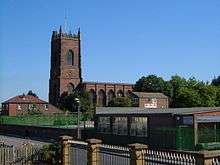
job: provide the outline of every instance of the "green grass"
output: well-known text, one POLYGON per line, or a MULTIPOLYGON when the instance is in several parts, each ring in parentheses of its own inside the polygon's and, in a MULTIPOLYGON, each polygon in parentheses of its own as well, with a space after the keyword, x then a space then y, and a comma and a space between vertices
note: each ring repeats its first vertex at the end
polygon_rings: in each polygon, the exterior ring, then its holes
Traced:
MULTIPOLYGON (((76 125, 77 121, 77 115, 75 114, 55 114, 47 115, 40 114, 36 115, 25 115, 13 117, 9 116, 0 116, 0 124, 10 124, 25 125, 44 126, 63 126, 76 125)), ((82 115, 80 119, 80 120, 84 120, 86 116, 82 115)))

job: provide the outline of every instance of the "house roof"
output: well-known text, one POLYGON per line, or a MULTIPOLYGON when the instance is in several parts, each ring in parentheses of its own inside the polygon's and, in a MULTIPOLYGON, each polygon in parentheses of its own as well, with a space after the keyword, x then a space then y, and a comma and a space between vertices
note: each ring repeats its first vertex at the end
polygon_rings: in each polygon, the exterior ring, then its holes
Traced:
POLYGON ((132 93, 140 98, 169 98, 166 96, 162 93, 155 93, 141 92, 132 92, 132 93))
POLYGON ((99 115, 133 115, 137 114, 138 115, 157 114, 167 114, 186 115, 209 112, 214 112, 219 111, 220 113, 220 107, 204 107, 186 108, 163 108, 151 109, 147 108, 131 107, 97 107, 96 110, 96 114, 99 115))
POLYGON ((40 99, 31 95, 20 95, 16 96, 7 100, 8 101, 2 102, 5 103, 32 103, 43 104, 47 103, 47 102, 40 99))

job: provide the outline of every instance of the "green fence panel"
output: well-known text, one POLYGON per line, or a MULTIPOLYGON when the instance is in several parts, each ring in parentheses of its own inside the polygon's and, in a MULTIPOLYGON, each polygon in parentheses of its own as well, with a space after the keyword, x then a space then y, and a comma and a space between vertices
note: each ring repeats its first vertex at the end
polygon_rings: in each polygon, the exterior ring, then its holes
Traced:
POLYGON ((194 132, 193 128, 186 126, 178 126, 176 129, 176 148, 179 150, 194 150, 195 146, 194 148, 194 132))
MULTIPOLYGON (((67 113, 69 114, 46 114, 28 115, 24 115, 12 117, 10 116, 0 116, 0 124, 11 124, 24 125, 43 126, 67 126, 76 125, 77 123, 77 114, 67 113)), ((85 119, 84 115, 81 115, 80 120, 81 121, 85 119)))

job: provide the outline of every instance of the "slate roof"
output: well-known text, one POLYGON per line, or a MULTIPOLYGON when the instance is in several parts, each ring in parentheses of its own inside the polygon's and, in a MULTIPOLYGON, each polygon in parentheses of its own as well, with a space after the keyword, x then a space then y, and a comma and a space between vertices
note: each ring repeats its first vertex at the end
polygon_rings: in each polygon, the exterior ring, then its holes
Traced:
POLYGON ((155 93, 141 92, 133 92, 131 93, 139 97, 140 98, 164 98, 166 99, 169 98, 162 93, 155 93))
POLYGON ((97 107, 96 110, 96 114, 99 115, 105 115, 103 114, 110 115, 116 115, 123 114, 127 115, 138 114, 142 115, 151 114, 177 114, 181 115, 185 114, 192 114, 208 112, 214 112, 219 111, 220 113, 220 107, 204 107, 186 108, 163 108, 151 109, 147 108, 131 107, 97 107))
POLYGON ((32 103, 43 104, 47 103, 47 102, 40 99, 31 95, 20 95, 16 96, 7 100, 8 101, 2 102, 5 103, 32 103))

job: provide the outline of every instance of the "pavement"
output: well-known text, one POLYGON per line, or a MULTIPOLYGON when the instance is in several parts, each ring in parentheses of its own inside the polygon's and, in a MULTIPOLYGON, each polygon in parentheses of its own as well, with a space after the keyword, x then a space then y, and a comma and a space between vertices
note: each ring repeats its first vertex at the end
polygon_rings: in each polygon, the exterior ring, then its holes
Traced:
POLYGON ((0 135, 0 143, 3 143, 7 145, 11 145, 17 148, 17 147, 21 147, 23 145, 28 143, 30 144, 42 146, 46 144, 50 144, 49 143, 36 140, 22 138, 10 136, 2 135, 0 135))

